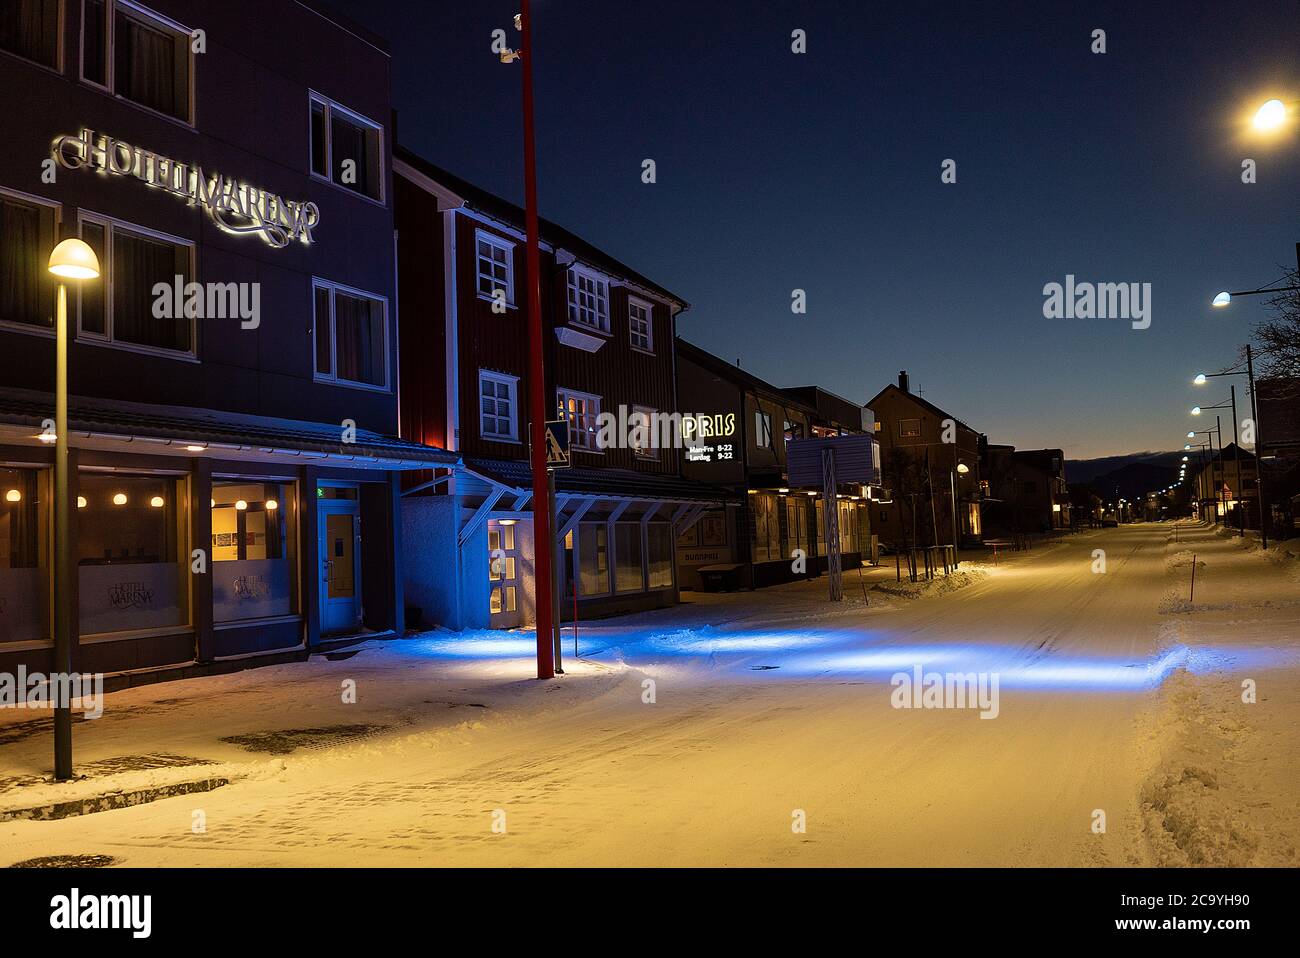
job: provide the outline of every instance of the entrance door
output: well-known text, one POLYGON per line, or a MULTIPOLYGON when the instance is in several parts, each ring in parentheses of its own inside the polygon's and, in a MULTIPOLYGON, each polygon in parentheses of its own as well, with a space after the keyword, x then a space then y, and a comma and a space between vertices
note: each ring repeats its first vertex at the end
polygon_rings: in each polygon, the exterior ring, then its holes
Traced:
POLYGON ((521 592, 519 579, 521 562, 516 524, 508 520, 489 520, 488 528, 490 595, 490 626, 495 629, 507 629, 522 625, 522 615, 520 607, 521 592))
POLYGON ((355 498, 322 498, 318 500, 318 526, 321 566, 321 633, 351 633, 360 630, 362 614, 359 552, 360 526, 359 503, 355 497, 356 491, 339 489, 340 493, 351 492, 355 498))

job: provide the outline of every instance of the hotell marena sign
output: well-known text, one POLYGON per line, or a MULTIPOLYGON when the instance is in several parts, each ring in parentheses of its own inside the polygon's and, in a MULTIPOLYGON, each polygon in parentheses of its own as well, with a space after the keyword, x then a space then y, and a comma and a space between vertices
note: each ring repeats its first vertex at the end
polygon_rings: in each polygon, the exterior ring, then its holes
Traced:
POLYGON ((52 155, 61 166, 70 170, 85 168, 118 176, 131 176, 151 187, 164 190, 203 208, 217 227, 231 234, 260 234, 267 243, 276 248, 284 248, 295 239, 309 245, 313 242, 312 230, 319 222, 320 210, 313 202, 287 201, 277 194, 262 190, 220 173, 208 173, 196 164, 187 164, 84 128, 78 135, 61 135, 52 143, 52 155))

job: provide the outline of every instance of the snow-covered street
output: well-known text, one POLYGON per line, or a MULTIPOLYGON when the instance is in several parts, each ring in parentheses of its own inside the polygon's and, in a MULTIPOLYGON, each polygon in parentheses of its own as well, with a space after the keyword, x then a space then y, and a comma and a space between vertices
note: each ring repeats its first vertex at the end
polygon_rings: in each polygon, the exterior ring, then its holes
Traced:
POLYGON ((108 696, 104 718, 76 725, 76 761, 103 773, 62 786, 38 780, 49 769, 49 720, 11 711, 0 715, 0 808, 194 776, 196 768, 233 780, 215 791, 57 821, 0 822, 0 865, 51 855, 109 855, 122 865, 963 865, 1294 864, 1300 833, 1300 562, 1195 525, 1161 523, 1087 532, 935 584, 920 598, 894 588, 893 569, 846 575, 846 602, 830 607, 823 580, 738 595, 700 596, 674 609, 582 625, 577 663, 565 628, 566 675, 549 684, 532 680, 531 633, 434 633, 295 664, 135 689, 108 696), (891 676, 916 670, 997 675, 997 708, 894 708, 891 676), (1193 552, 1198 562, 1195 603, 1186 603, 1193 552), (1254 680, 1257 702, 1242 702, 1245 680, 1254 680), (356 681, 356 704, 344 703, 347 680, 356 681))

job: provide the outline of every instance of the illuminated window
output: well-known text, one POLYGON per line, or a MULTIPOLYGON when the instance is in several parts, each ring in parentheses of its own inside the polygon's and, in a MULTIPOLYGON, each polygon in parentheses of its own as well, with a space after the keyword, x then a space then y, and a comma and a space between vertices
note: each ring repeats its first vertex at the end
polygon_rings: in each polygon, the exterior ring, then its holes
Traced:
POLYGON ((48 478, 45 472, 0 466, 0 643, 42 640, 47 637, 46 616, 48 588, 49 543, 47 533, 48 478))
POLYGON ((629 437, 635 455, 637 459, 659 460, 659 449, 655 446, 653 433, 656 411, 644 406, 634 406, 629 437))
POLYGON ((901 419, 899 422, 899 436, 905 438, 913 438, 921 436, 921 419, 901 419))
POLYGON ((49 252, 57 242, 57 207, 44 202, 38 202, 0 190, 0 323, 12 323, 27 328, 53 329, 56 286, 53 276, 45 269, 49 252))
POLYGON ((80 495, 87 503, 77 510, 77 531, 74 547, 79 569, 79 620, 82 635, 187 625, 188 621, 189 574, 188 517, 184 480, 173 477, 84 472, 79 475, 80 495))
POLYGON ((476 234, 477 278, 478 294, 492 300, 498 290, 503 294, 506 305, 514 305, 513 270, 513 244, 492 234, 479 230, 476 234))
POLYGON ((518 440, 518 430, 516 414, 518 378, 504 374, 480 369, 479 376, 481 438, 513 442, 518 440))
POLYGON ((384 201, 382 126, 318 94, 312 93, 310 99, 311 170, 313 175, 380 202, 384 201))
POLYGON ((605 332, 610 331, 608 292, 608 282, 596 274, 577 266, 572 266, 568 272, 568 312, 570 322, 605 332))
POLYGON ((212 481, 211 512, 213 598, 214 620, 221 622, 293 614, 296 610, 296 497, 294 484, 231 479, 212 481))
POLYGON ((607 544, 607 523, 580 523, 578 531, 578 573, 579 593, 581 597, 607 595, 610 591, 609 563, 607 544))
POLYGON ((752 521, 751 540, 753 562, 782 560, 779 522, 776 495, 757 493, 750 496, 750 504, 752 521))
POLYGON ((653 352, 652 308, 649 303, 633 298, 629 298, 629 321, 631 346, 649 352, 653 352))
POLYGON ((179 277, 183 287, 193 274, 193 245, 188 241, 95 215, 81 214, 81 236, 95 252, 101 267, 101 279, 80 285, 79 339, 109 342, 143 350, 195 355, 195 318, 185 316, 183 308, 177 310, 173 295, 165 298, 161 304, 172 307, 159 316, 154 313, 161 300, 153 291, 157 283, 173 289, 179 277))
POLYGON ((58 69, 61 36, 59 28, 59 0, 6 0, 0 10, 0 49, 53 69, 58 69))
POLYGON ((598 419, 601 409, 601 397, 572 390, 557 390, 559 415, 569 421, 569 439, 571 447, 589 451, 598 451, 598 419))
POLYGON ((388 390, 388 352, 387 299, 317 279, 313 283, 314 328, 316 364, 315 378, 319 381, 388 390))
POLYGON ((192 66, 191 31, 166 17, 124 0, 82 0, 82 78, 136 104, 188 123, 192 122, 191 95, 192 66))

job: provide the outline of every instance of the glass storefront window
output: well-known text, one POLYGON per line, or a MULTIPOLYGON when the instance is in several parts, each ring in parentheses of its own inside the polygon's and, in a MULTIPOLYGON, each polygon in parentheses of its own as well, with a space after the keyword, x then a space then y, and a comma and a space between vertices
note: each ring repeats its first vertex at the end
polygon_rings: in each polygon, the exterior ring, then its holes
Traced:
POLYGON ((293 614, 296 610, 296 497, 294 484, 233 479, 216 479, 212 486, 211 520, 214 622, 226 622, 293 614))
POLYGON ((607 540, 607 529, 605 523, 580 523, 578 534, 579 592, 582 597, 606 595, 610 592, 607 540))
POLYGON ((673 538, 670 524, 651 522, 647 526, 648 589, 670 588, 673 583, 673 538))
POLYGON ((0 644, 8 642, 40 641, 47 638, 46 613, 49 580, 47 575, 49 541, 46 534, 48 474, 44 471, 0 467, 0 644))
POLYGON ((615 526, 615 542, 616 560, 615 567, 616 591, 621 592, 640 591, 644 590, 644 582, 642 564, 642 537, 639 523, 617 522, 615 526))
POLYGON ((189 621, 185 481, 174 477, 82 472, 74 541, 79 570, 80 632, 85 635, 186 625, 189 621))

